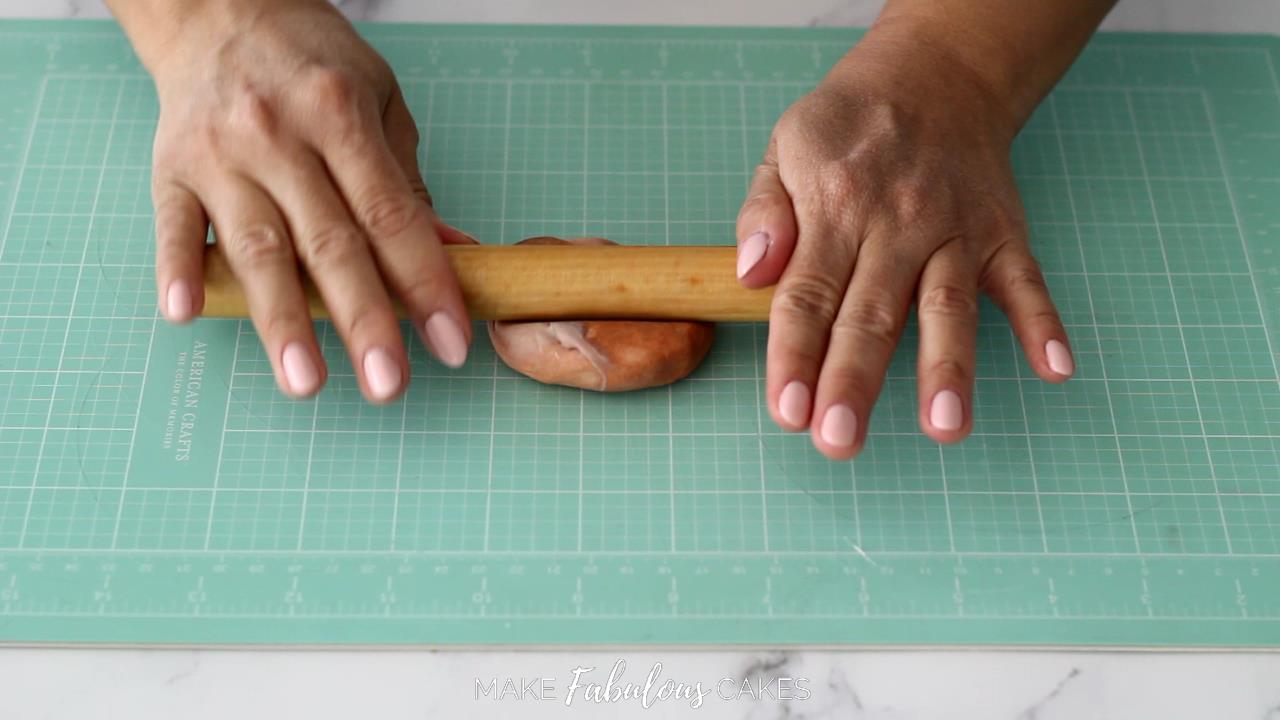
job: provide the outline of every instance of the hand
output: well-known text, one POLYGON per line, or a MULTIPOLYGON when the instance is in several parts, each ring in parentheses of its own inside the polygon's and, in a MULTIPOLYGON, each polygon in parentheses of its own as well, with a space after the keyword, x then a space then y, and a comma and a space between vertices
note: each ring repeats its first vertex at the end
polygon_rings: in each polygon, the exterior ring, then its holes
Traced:
POLYGON ((918 360, 919 422, 924 433, 941 443, 961 440, 971 429, 979 289, 989 294, 1006 313, 1036 374, 1048 382, 1063 382, 1074 370, 1065 332, 1028 245, 1024 216, 1008 158, 1017 123, 976 76, 924 43, 894 43, 869 34, 817 89, 794 104, 779 121, 738 218, 739 276, 752 288, 777 282, 768 338, 767 398, 771 416, 786 430, 810 429, 815 446, 833 460, 855 456, 865 441, 869 417, 912 304, 917 305, 920 329, 918 360))
POLYGON ((202 257, 208 221, 245 291, 254 325, 270 358, 279 388, 293 396, 309 396, 322 386, 327 374, 306 306, 298 269, 299 261, 313 279, 348 350, 363 394, 372 402, 389 402, 405 388, 409 365, 391 298, 401 300, 428 347, 446 366, 462 365, 470 342, 470 322, 441 242, 460 239, 433 211, 416 162, 417 130, 392 73, 384 60, 357 35, 346 20, 323 1, 265 2, 184 3, 187 13, 162 44, 134 40, 155 79, 161 107, 154 148, 153 189, 157 229, 157 276, 161 306, 167 319, 182 323, 199 314, 202 306, 202 257))

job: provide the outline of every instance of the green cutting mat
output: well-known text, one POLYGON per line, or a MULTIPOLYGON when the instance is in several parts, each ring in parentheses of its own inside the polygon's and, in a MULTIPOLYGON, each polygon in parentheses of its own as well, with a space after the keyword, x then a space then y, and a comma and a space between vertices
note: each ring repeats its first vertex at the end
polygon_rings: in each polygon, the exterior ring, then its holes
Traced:
MULTIPOLYGON (((1019 137, 1014 157, 1038 252, 1074 343, 1080 375, 1061 387, 1031 377, 1002 318, 984 306, 974 437, 943 449, 917 433, 911 328, 873 419, 868 450, 854 463, 826 462, 804 437, 781 434, 761 409, 764 327, 725 326, 709 361, 691 380, 669 388, 613 397, 540 386, 512 375, 481 340, 464 370, 449 372, 412 347, 414 381, 405 401, 382 409, 363 404, 334 332, 319 327, 332 378, 317 402, 282 399, 248 322, 207 320, 179 330, 157 321, 153 303, 149 151, 156 110, 152 89, 116 29, 103 23, 0 23, 0 639, 13 642, 240 643, 953 643, 1243 646, 1280 644, 1280 394, 1275 339, 1280 336, 1280 44, 1273 37, 1101 36, 1019 137)), ((444 217, 491 243, 538 235, 600 235, 628 243, 729 243, 745 184, 775 118, 858 37, 854 31, 370 26, 361 28, 396 67, 424 138, 420 157, 444 217)))

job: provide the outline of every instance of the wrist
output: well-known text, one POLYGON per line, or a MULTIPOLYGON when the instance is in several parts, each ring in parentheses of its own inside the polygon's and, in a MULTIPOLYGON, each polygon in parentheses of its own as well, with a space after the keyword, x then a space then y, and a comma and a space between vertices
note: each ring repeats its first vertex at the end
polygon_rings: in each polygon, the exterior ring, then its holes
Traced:
POLYGON ((1051 2, 1027 2, 1023 0, 890 0, 860 45, 898 47, 898 57, 913 60, 921 58, 916 64, 931 64, 942 80, 987 96, 988 104, 1000 109, 1016 130, 1026 121, 1039 103, 1071 65, 1116 0, 1055 0, 1051 2))
POLYGON ((925 113, 946 113, 973 127, 976 123, 990 131, 992 137, 1003 143, 1010 143, 1034 108, 1034 103, 1026 103, 961 52, 956 51, 954 41, 943 41, 934 31, 919 24, 897 21, 887 22, 881 19, 851 51, 835 65, 824 81, 825 86, 871 88, 888 97, 895 97, 925 113))
POLYGON ((153 76, 168 67, 183 51, 198 47, 217 37, 242 32, 267 15, 286 12, 322 10, 328 12, 336 12, 327 0, 272 0, 266 3, 259 0, 107 0, 107 4, 123 28, 141 62, 153 76))

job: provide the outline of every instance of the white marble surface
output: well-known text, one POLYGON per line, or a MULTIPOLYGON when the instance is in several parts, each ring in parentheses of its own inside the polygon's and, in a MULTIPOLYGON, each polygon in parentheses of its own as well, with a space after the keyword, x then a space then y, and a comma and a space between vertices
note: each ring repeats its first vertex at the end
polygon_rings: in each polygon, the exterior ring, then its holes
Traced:
POLYGON ((710 693, 695 713, 700 718, 762 720, 787 718, 885 720, 937 718, 998 720, 1280 719, 1280 660, 1277 656, 1007 652, 552 652, 104 651, 28 650, 0 653, 0 718, 245 718, 274 717, 398 719, 473 716, 654 718, 694 714, 689 701, 657 701, 646 709, 637 701, 591 703, 578 691, 566 707, 566 693, 575 666, 604 668, 582 676, 601 683, 619 657, 628 663, 621 680, 640 684, 655 663, 662 662, 661 677, 692 685, 699 682, 710 693), (549 699, 476 699, 475 677, 551 678, 549 699), (808 699, 756 701, 747 695, 724 700, 743 677, 807 679, 808 699), (735 678, 716 690, 719 679, 735 678))
MULTIPOLYGON (((543 717, 602 715, 610 717, 666 717, 690 712, 689 703, 670 700, 644 708, 635 700, 596 705, 577 694, 570 706, 563 703, 576 666, 601 668, 582 677, 602 683, 618 658, 628 663, 622 680, 639 683, 661 661, 661 677, 702 687, 710 693, 697 711, 704 718, 865 718, 869 719, 1004 718, 1011 720, 1189 718, 1280 720, 1280 654, 936 651, 868 652, 590 651, 412 652, 45 650, 0 650, 0 718, 225 718, 229 717, 420 718, 461 715, 543 717), (476 700, 475 680, 495 678, 548 678, 555 700, 476 700), (728 692, 722 678, 763 677, 766 681, 802 677, 811 697, 784 702, 728 692)), ((471 22, 634 23, 785 25, 866 25, 880 5, 873 0, 649 0, 642 2, 587 0, 345 0, 338 4, 357 19, 471 22)), ((1270 0, 1123 0, 1106 25, 1113 30, 1280 32, 1280 2, 1270 0)), ((0 0, 0 17, 105 17, 100 2, 65 0, 0 0)))

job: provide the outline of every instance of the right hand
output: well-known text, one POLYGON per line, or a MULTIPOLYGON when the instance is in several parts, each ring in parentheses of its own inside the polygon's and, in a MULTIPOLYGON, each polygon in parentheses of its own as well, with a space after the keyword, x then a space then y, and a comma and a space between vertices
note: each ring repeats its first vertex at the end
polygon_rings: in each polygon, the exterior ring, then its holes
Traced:
POLYGON ((469 318, 442 244, 465 238, 433 212, 416 160, 417 129, 389 66, 328 3, 311 0, 280 1, 207 3, 188 13, 172 36, 140 53, 153 74, 161 105, 154 147, 153 188, 157 230, 157 275, 160 305, 169 321, 185 322, 200 314, 203 305, 202 264, 208 222, 245 292, 253 322, 270 358, 278 386, 286 393, 299 398, 319 391, 327 374, 304 297, 298 262, 315 282, 350 356, 363 395, 374 403, 396 398, 407 384, 409 364, 391 298, 401 301, 430 351, 452 368, 464 363, 471 337, 469 318))
POLYGON ((1029 246, 1023 208, 1008 157, 1018 123, 999 97, 951 56, 909 32, 899 37, 872 30, 816 89, 795 103, 779 120, 738 219, 740 277, 751 288, 777 283, 770 316, 766 386, 770 413, 784 430, 809 430, 815 447, 830 459, 850 459, 863 448, 872 412, 913 304, 920 324, 917 369, 919 426, 932 439, 946 443, 962 440, 972 429, 980 290, 1004 309, 1035 373, 1048 382, 1063 382, 1075 372, 1065 331, 1029 246))

